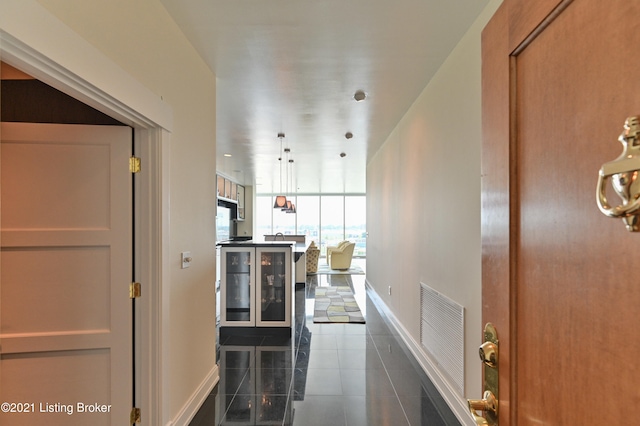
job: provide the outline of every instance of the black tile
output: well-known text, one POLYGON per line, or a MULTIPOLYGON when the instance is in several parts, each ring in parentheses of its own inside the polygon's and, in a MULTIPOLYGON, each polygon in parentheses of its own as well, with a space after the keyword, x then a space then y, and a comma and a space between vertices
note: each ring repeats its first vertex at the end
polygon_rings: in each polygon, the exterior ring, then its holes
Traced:
POLYGON ((271 347, 263 346, 259 348, 256 363, 256 368, 269 369, 267 368, 280 369, 287 368, 291 370, 293 367, 293 354, 290 345, 280 350, 276 347, 271 347))
POLYGON ((258 368, 245 375, 243 382, 237 391, 237 394, 250 394, 273 395, 288 395, 291 387, 292 379, 292 368, 284 369, 285 368, 274 369, 262 369, 258 368))
POLYGON ((292 414, 286 411, 293 409, 288 396, 284 395, 267 395, 255 394, 253 395, 236 395, 229 407, 222 421, 222 424, 247 425, 268 424, 274 424, 282 422, 286 418, 291 418, 292 414))
POLYGON ((234 347, 224 346, 224 350, 220 351, 219 363, 221 368, 228 369, 247 369, 253 367, 255 364, 255 352, 252 346, 246 347, 234 347))
POLYGON ((303 401, 294 401, 293 405, 294 409, 293 426, 347 426, 344 405, 342 396, 311 396, 307 395, 303 401))
POLYGON ((293 393, 293 399, 297 401, 298 400, 304 400, 306 393, 307 374, 308 370, 305 368, 294 368, 293 393))
POLYGON ((364 276, 332 275, 307 276, 307 286, 296 286, 294 322, 290 336, 239 336, 227 334, 219 346, 220 381, 192 421, 191 426, 235 424, 240 425, 268 424, 309 426, 378 425, 447 426, 460 424, 388 320, 366 293, 364 276), (307 309, 307 304, 311 305, 317 286, 347 285, 352 288, 366 319, 366 324, 313 324, 313 309, 307 309))
POLYGON ((346 396, 343 401, 348 425, 351 426, 405 426, 409 425, 401 405, 395 396, 367 395, 365 396, 346 396))
POLYGON ((330 395, 342 395, 342 385, 340 377, 340 369, 307 369, 307 378, 305 394, 318 396, 319 395, 327 396, 330 395))
POLYGON ((403 349, 403 345, 393 336, 375 335, 372 338, 383 362, 385 365, 395 369, 404 369, 415 370, 414 365, 403 349))
POLYGON ((373 349, 359 350, 337 350, 340 369, 367 369, 384 370, 384 366, 377 350, 374 347, 373 349))
POLYGON ((407 395, 412 396, 419 395, 423 392, 422 381, 419 375, 414 369, 387 369, 387 373, 392 383, 397 391, 398 396, 407 395))
MULTIPOLYGON (((336 369, 339 365, 338 358, 338 349, 314 349, 310 351, 306 368, 336 369)), ((298 367, 302 367, 299 364, 298 367)))
POLYGON ((396 397, 396 392, 385 372, 380 370, 373 370, 359 369, 355 370, 345 369, 340 369, 340 376, 342 384, 343 395, 354 396, 391 396, 396 397))
POLYGON ((315 334, 311 340, 310 347, 311 350, 337 350, 337 346, 336 339, 335 335, 329 334, 315 334))
POLYGON ((435 405, 431 398, 425 393, 423 388, 422 392, 414 395, 406 395, 400 396, 400 401, 409 421, 412 425, 435 426, 455 426, 461 424, 448 407, 443 411, 435 405))

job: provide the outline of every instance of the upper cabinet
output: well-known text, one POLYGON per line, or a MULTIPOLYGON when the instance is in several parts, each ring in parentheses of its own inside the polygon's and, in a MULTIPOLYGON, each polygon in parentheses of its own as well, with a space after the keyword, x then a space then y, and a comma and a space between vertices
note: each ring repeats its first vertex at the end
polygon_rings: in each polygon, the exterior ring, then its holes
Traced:
POLYGON ((225 183, 226 179, 223 177, 219 175, 217 175, 217 196, 220 197, 227 198, 226 193, 225 187, 225 183))
POLYGON ((245 220, 245 187, 217 174, 217 197, 237 202, 238 206, 237 220, 245 220))
POLYGON ((245 218, 245 187, 240 185, 237 185, 237 190, 238 212, 238 220, 244 220, 245 218))
POLYGON ((217 197, 228 199, 228 200, 239 201, 238 194, 240 185, 222 176, 217 175, 217 197))

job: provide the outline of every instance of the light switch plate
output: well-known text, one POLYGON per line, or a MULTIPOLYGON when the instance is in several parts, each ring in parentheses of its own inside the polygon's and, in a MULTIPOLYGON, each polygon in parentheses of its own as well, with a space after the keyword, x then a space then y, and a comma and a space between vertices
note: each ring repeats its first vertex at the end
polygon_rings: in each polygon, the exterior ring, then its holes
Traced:
POLYGON ((189 252, 182 252, 181 255, 181 268, 184 269, 189 268, 192 260, 191 253, 189 252))

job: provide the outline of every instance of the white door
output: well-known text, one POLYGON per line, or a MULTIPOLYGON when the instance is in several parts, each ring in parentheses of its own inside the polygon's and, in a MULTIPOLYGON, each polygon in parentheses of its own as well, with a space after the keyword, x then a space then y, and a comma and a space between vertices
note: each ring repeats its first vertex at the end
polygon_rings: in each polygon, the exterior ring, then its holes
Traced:
POLYGON ((2 123, 0 154, 1 165, 0 220, 0 404, 0 425, 127 425, 132 404, 132 310, 128 290, 132 275, 132 179, 128 164, 132 144, 130 127, 11 123, 2 123))

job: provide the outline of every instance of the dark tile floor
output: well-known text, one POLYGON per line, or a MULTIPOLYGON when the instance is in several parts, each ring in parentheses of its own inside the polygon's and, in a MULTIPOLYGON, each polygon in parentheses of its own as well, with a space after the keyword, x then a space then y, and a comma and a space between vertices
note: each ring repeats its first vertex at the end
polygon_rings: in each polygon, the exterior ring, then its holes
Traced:
POLYGON ((229 336, 219 345, 220 380, 193 420, 190 426, 213 425, 287 425, 301 426, 448 425, 460 424, 407 349, 368 296, 363 275, 322 275, 308 277, 306 287, 296 288, 295 335, 288 338, 264 336, 229 336), (313 324, 313 310, 315 287, 350 284, 366 320, 366 324, 313 324))

